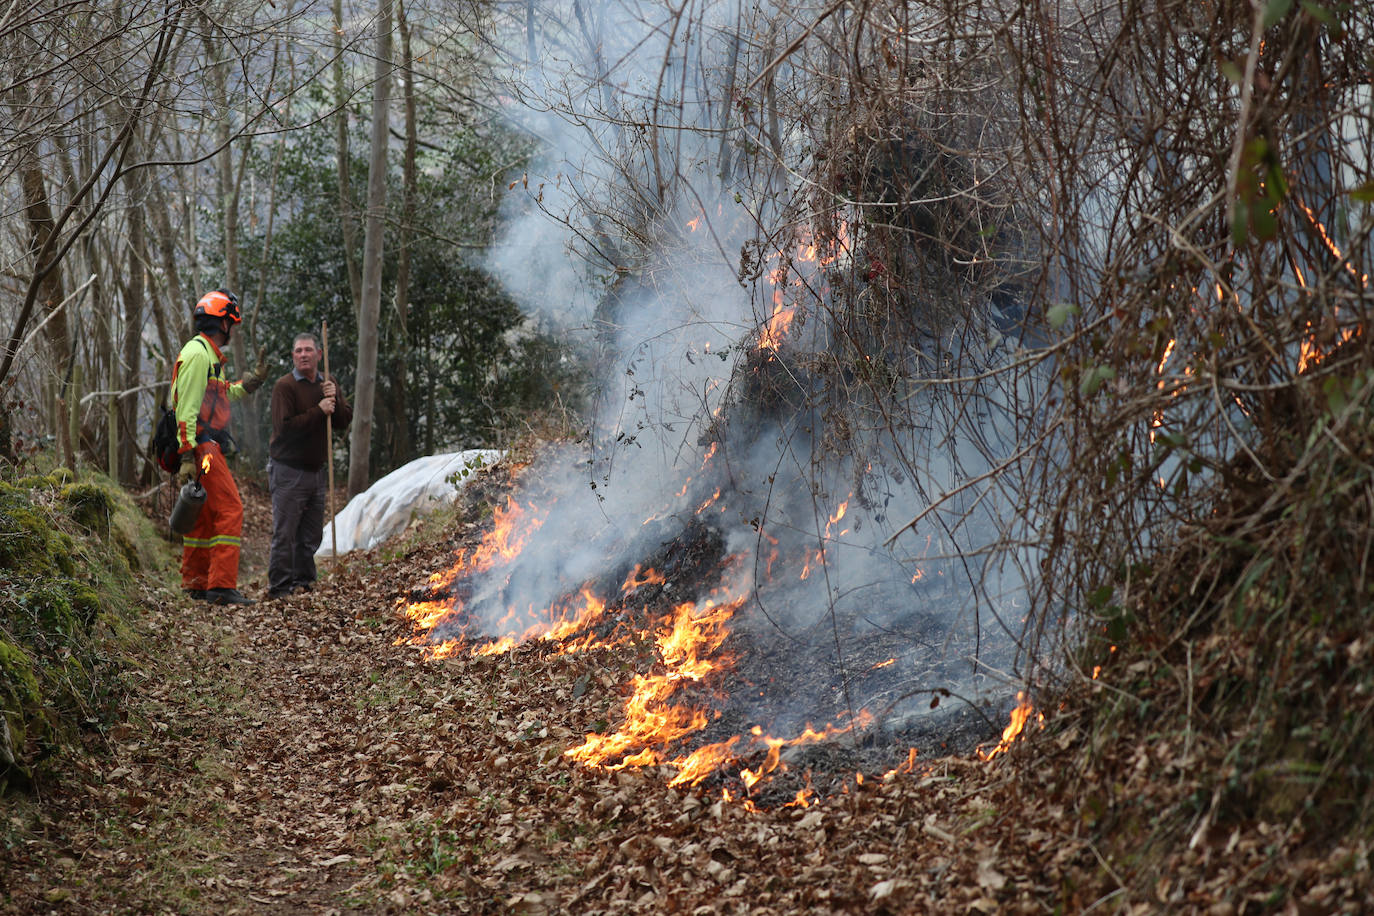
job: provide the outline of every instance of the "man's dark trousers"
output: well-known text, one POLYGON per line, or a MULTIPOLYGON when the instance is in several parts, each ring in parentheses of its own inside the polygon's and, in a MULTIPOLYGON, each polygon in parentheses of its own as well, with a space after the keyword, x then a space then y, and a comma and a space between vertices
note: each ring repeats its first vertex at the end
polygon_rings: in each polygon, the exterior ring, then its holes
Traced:
POLYGON ((275 460, 270 463, 269 480, 274 524, 268 571, 269 591, 274 594, 283 594, 293 589, 312 585, 318 576, 314 556, 321 543, 326 500, 326 472, 324 468, 314 471, 298 469, 275 460))

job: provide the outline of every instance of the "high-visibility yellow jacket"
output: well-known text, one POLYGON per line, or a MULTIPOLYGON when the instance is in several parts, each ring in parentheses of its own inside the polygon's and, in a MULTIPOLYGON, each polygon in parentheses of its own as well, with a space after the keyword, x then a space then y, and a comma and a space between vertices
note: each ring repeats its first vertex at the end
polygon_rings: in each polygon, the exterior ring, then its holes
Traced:
POLYGON ((230 420, 230 404, 246 395, 242 382, 228 382, 223 377, 226 358, 213 341, 203 334, 199 334, 184 345, 179 354, 173 371, 172 402, 177 421, 178 451, 182 454, 193 449, 198 442, 227 431, 230 420))

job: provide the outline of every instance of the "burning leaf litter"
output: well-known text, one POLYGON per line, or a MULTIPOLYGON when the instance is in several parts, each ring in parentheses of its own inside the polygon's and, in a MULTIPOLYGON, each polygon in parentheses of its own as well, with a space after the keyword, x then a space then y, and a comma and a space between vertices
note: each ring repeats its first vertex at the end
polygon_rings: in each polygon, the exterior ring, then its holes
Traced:
MULTIPOLYGON (((521 554, 548 519, 537 495, 523 493, 518 480, 477 542, 454 549, 451 566, 437 571, 399 602, 399 612, 413 630, 399 642, 418 648, 422 658, 435 662, 461 653, 476 657, 500 655, 535 643, 560 656, 636 648, 640 659, 620 684, 623 700, 608 722, 562 752, 573 762, 610 771, 641 767, 663 771, 670 786, 712 785, 723 797, 779 805, 805 805, 815 794, 811 770, 841 771, 863 760, 874 773, 912 768, 919 752, 934 756, 952 750, 965 751, 992 734, 987 721, 965 711, 915 731, 878 729, 879 716, 897 704, 891 699, 913 672, 899 670, 912 652, 909 638, 894 634, 872 635, 874 659, 846 676, 857 685, 883 684, 870 695, 883 704, 874 709, 835 697, 811 707, 828 714, 792 725, 783 713, 797 697, 839 692, 829 683, 796 690, 826 665, 820 656, 738 628, 742 610, 759 602, 758 566, 748 552, 730 552, 706 518, 722 496, 718 486, 704 502, 689 496, 690 480, 678 495, 697 508, 679 534, 627 571, 567 585, 562 597, 543 608, 515 603, 493 610, 490 603, 508 599, 521 554), (903 746, 902 739, 919 734, 925 747, 903 746)), ((843 537, 850 500, 845 498, 826 518, 822 543, 779 563, 779 538, 760 538, 770 546, 762 567, 765 580, 787 568, 802 582, 827 565, 825 545, 843 537)), ((1008 733, 990 757, 1005 750, 1013 737, 1008 733)), ((710 467, 714 446, 703 459, 703 472, 710 467)))

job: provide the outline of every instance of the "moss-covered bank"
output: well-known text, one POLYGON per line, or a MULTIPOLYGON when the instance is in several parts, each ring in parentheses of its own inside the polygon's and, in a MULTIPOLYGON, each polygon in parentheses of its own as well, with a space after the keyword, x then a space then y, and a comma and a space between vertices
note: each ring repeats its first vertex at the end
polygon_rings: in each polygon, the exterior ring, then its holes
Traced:
POLYGON ((105 478, 60 468, 48 474, 0 477, 0 791, 29 787, 42 774, 44 763, 73 741, 82 727, 99 726, 120 698, 119 674, 128 617, 136 609, 137 573, 161 571, 170 553, 124 491, 105 478))

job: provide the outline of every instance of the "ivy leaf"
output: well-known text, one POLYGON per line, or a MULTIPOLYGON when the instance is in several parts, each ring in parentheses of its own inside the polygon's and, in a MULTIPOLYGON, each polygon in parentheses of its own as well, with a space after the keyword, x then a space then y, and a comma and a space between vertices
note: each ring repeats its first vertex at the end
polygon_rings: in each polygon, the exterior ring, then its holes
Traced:
POLYGON ((1293 0, 1269 0, 1264 11, 1262 23, 1264 29, 1270 28, 1286 16, 1293 6, 1293 0))
POLYGON ((1047 317, 1051 327, 1057 330, 1062 328, 1070 318, 1080 313, 1079 307, 1069 303, 1061 303, 1050 307, 1047 312, 1047 317))
POLYGON ((1369 203, 1374 202, 1374 180, 1366 182, 1349 192, 1351 197, 1357 201, 1363 203, 1369 203))
POLYGON ((1114 367, 1106 365, 1099 365, 1088 370, 1080 384, 1080 393, 1086 397, 1091 397, 1099 390, 1103 382, 1115 378, 1117 373, 1114 367))
POLYGON ((1244 246, 1248 238, 1249 216, 1249 205, 1243 200, 1238 199, 1235 204, 1231 227, 1232 241, 1238 247, 1244 246))

